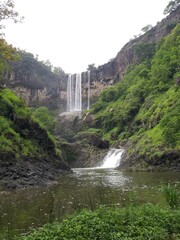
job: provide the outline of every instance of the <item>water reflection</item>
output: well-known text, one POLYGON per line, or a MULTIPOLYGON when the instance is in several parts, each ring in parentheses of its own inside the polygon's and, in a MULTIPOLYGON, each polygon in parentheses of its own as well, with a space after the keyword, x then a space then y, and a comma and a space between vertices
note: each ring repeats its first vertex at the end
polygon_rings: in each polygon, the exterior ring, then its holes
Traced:
POLYGON ((147 202, 158 203, 160 206, 165 204, 164 199, 160 190, 161 185, 166 184, 170 181, 178 184, 179 187, 180 178, 179 174, 174 172, 140 173, 134 173, 130 172, 126 173, 117 171, 112 169, 73 169, 74 173, 73 174, 61 176, 57 185, 47 187, 35 188, 25 190, 8 192, 0 192, 0 240, 4 234, 5 239, 13 239, 13 235, 17 232, 20 233, 29 231, 29 228, 42 226, 43 224, 57 220, 59 221, 66 215, 79 209, 86 208, 94 209, 101 204, 110 206, 114 205, 123 206, 130 204, 141 204, 147 202))
POLYGON ((74 172, 79 181, 81 181, 80 185, 85 185, 83 186, 91 185, 105 187, 111 187, 120 188, 126 185, 126 181, 127 182, 131 181, 131 177, 128 177, 123 174, 123 173, 113 169, 106 169, 90 168, 85 168, 83 169, 73 169, 74 172))

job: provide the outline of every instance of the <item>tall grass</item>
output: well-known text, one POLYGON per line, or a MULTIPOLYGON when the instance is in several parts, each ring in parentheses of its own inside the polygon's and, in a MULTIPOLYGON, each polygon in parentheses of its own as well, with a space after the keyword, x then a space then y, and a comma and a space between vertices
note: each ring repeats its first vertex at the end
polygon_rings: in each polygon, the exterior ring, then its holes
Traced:
POLYGON ((163 188, 163 193, 166 201, 170 208, 175 209, 177 209, 179 206, 180 194, 177 188, 177 187, 176 183, 175 185, 173 185, 169 183, 168 184, 168 185, 164 187, 163 188))

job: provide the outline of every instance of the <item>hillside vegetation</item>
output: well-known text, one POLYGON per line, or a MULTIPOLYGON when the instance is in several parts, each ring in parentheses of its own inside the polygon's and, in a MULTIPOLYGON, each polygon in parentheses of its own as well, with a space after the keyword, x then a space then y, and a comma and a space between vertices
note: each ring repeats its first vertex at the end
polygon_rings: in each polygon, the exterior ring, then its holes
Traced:
POLYGON ((156 45, 148 44, 140 44, 136 46, 135 53, 141 60, 140 65, 130 65, 123 79, 115 85, 102 92, 99 99, 90 112, 95 115, 95 131, 101 132, 104 139, 108 140, 113 144, 119 143, 127 149, 124 167, 138 165, 143 168, 150 166, 161 165, 177 167, 180 162, 180 91, 179 87, 180 81, 180 24, 177 25, 168 36, 156 45))
POLYGON ((43 179, 49 180, 47 179, 53 180, 61 170, 70 170, 66 163, 62 160, 60 148, 57 145, 54 137, 50 133, 51 127, 50 123, 51 119, 45 108, 41 108, 34 111, 24 105, 24 102, 9 89, 0 89, 0 133, 0 151, 1 155, 0 162, 1 167, 0 172, 0 179, 4 185, 8 185, 8 187, 16 187, 19 185, 31 185, 36 184, 39 182, 43 183, 43 179), (46 117, 46 120, 42 120, 39 116, 39 112, 43 112, 46 117), (43 125, 47 122, 47 126, 43 125))

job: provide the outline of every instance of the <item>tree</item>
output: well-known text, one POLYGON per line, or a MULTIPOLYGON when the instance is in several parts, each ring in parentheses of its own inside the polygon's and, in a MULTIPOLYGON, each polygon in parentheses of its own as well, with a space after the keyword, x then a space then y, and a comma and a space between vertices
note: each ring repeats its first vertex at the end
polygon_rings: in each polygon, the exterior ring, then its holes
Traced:
POLYGON ((14 21, 15 23, 20 21, 23 19, 21 18, 20 18, 18 13, 14 10, 15 5, 13 0, 0 0, 0 42, 0 81, 3 77, 4 73, 10 65, 10 62, 18 60, 18 56, 15 48, 11 45, 7 44, 7 43, 3 38, 4 33, 3 35, 2 29, 5 28, 3 21, 9 19, 14 21))
POLYGON ((0 38, 0 80, 2 80, 4 73, 9 67, 11 62, 16 61, 19 59, 19 55, 17 53, 16 49, 11 45, 7 44, 7 43, 4 39, 0 38))
MULTIPOLYGON (((18 12, 15 11, 14 8, 15 7, 14 2, 13 0, 3 0, 5 1, 0 1, 0 30, 1 30, 5 27, 3 23, 3 21, 8 19, 12 20, 16 23, 22 21, 23 17, 20 17, 18 13, 18 12)), ((1 31, 0 35, 1 37, 3 34, 1 31)))
POLYGON ((40 107, 36 109, 35 109, 32 114, 33 118, 34 119, 40 123, 42 127, 43 127, 47 130, 51 132, 52 132, 54 124, 53 118, 49 111, 46 107, 40 107))
POLYGON ((164 15, 169 14, 173 11, 177 9, 180 5, 180 0, 171 0, 168 4, 164 10, 164 12, 162 13, 166 14, 164 15))
POLYGON ((49 59, 48 59, 44 61, 41 61, 51 72, 53 68, 53 66, 49 59))
POLYGON ((151 26, 153 25, 149 24, 147 25, 140 30, 145 33, 151 29, 153 27, 151 26))
POLYGON ((61 67, 54 67, 53 70, 53 74, 54 72, 57 76, 61 76, 65 74, 61 67))
POLYGON ((88 71, 91 71, 96 69, 94 62, 93 64, 89 64, 87 68, 88 71))

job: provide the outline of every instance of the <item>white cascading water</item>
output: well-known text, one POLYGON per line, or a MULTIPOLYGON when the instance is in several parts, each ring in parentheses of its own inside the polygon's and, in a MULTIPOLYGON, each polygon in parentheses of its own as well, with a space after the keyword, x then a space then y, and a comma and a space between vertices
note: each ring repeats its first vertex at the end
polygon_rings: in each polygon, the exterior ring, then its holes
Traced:
POLYGON ((100 168, 115 168, 119 166, 122 154, 124 150, 122 149, 110 149, 108 153, 103 160, 102 164, 100 164, 102 165, 98 167, 100 168))
MULTIPOLYGON (((81 112, 82 110, 82 80, 81 73, 79 73, 75 75, 71 75, 71 73, 68 77, 67 88, 67 112, 81 112)), ((87 97, 87 108, 89 111, 90 107, 90 71, 88 71, 86 76, 88 88, 87 97)))
POLYGON ((81 79, 81 74, 76 74, 75 78, 73 75, 69 75, 68 79, 67 88, 67 111, 69 112, 82 111, 82 89, 81 84, 82 86, 81 79))
POLYGON ((72 75, 70 75, 68 76, 67 91, 67 110, 68 112, 72 111, 73 107, 73 101, 74 103, 72 93, 73 92, 72 79, 72 75))
POLYGON ((77 73, 79 74, 76 74, 76 79, 75 94, 75 102, 74 111, 82 111, 82 92, 81 92, 82 90, 81 85, 82 87, 81 78, 81 74, 77 73))

